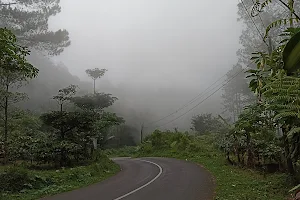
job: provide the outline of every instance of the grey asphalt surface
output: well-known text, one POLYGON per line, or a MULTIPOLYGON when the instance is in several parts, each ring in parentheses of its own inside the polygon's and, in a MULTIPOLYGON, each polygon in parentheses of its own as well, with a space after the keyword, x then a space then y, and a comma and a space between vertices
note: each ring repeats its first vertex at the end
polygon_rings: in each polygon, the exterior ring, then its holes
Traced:
POLYGON ((121 166, 122 171, 116 175, 100 183, 88 187, 73 191, 42 199, 44 200, 212 200, 214 192, 214 185, 211 177, 209 173, 198 165, 189 162, 167 158, 143 158, 139 159, 119 158, 114 161, 121 166), (153 163, 145 162, 146 161, 154 162, 153 163))

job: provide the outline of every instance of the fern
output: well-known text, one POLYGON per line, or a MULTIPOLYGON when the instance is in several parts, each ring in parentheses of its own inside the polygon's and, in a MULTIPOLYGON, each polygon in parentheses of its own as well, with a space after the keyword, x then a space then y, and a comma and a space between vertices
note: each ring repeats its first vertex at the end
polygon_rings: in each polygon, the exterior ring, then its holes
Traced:
POLYGON ((282 109, 296 110, 300 110, 300 105, 292 105, 290 104, 286 105, 282 105, 278 104, 280 105, 276 105, 277 108, 282 109))
POLYGON ((294 127, 296 128, 292 128, 287 134, 288 138, 291 140, 294 136, 295 134, 300 133, 300 127, 294 127))
POLYGON ((297 18, 290 18, 288 19, 280 19, 273 22, 269 25, 267 26, 264 37, 265 40, 268 36, 271 29, 279 26, 286 25, 291 25, 295 22, 299 22, 299 19, 297 18))
POLYGON ((284 118, 293 117, 294 118, 298 117, 298 113, 290 111, 288 112, 284 112, 277 114, 274 118, 274 120, 278 120, 284 118))
POLYGON ((274 95, 273 100, 277 101, 281 101, 285 100, 293 102, 294 101, 295 102, 297 102, 295 101, 300 102, 300 97, 286 96, 275 96, 274 95))
POLYGON ((281 71, 274 77, 271 77, 266 85, 263 89, 263 94, 266 98, 268 104, 269 104, 268 108, 277 112, 277 113, 274 119, 276 120, 280 119, 293 118, 300 118, 300 78, 297 77, 287 76, 281 71))
POLYGON ((262 4, 261 2, 261 7, 262 9, 269 5, 271 2, 272 4, 272 0, 265 0, 262 4))

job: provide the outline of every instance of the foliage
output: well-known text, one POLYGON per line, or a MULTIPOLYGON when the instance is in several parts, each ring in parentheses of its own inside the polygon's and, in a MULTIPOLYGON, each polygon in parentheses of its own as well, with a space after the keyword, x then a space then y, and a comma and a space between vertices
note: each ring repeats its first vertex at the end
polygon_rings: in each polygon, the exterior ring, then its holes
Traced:
POLYGON ((251 101, 251 92, 248 87, 248 85, 246 81, 242 66, 241 65, 237 65, 232 68, 226 75, 228 80, 232 80, 225 85, 223 89, 224 93, 222 95, 224 109, 225 110, 223 111, 228 113, 231 121, 235 122, 237 117, 241 112, 243 107, 250 101, 251 101))
MULTIPOLYGON (((234 154, 238 163, 252 167, 260 165, 265 171, 268 165, 264 166, 267 163, 277 166, 277 170, 287 171, 293 179, 297 179, 297 170, 299 167, 300 146, 298 145, 300 137, 300 116, 299 112, 300 108, 299 93, 300 84, 299 75, 299 30, 299 17, 295 11, 300 7, 292 0, 287 3, 280 0, 279 4, 288 9, 290 13, 290 18, 282 17, 268 21, 269 25, 266 29, 265 39, 269 37, 268 49, 263 50, 259 50, 253 53, 252 59, 256 65, 257 70, 253 68, 248 70, 249 88, 256 93, 257 99, 256 103, 245 107, 239 116, 237 121, 219 142, 219 147, 225 151, 227 156, 227 160, 234 164, 231 158, 234 154), (272 39, 271 30, 278 36, 279 40, 276 42, 272 39)), ((253 13, 260 14, 272 14, 265 8, 275 9, 274 5, 271 6, 272 1, 267 0, 263 2, 256 1, 252 9, 253 13)), ((253 43, 246 44, 243 36, 244 47, 253 43)))
POLYGON ((104 151, 106 155, 113 158, 114 157, 130 157, 134 156, 133 157, 138 153, 139 149, 139 147, 137 146, 123 146, 125 147, 117 148, 109 148, 105 150, 104 151))
POLYGON ((53 99, 56 100, 61 107, 62 109, 63 104, 64 104, 72 99, 72 98, 76 93, 78 86, 74 85, 71 85, 67 87, 59 90, 57 95, 54 96, 53 99))
POLYGON ((299 60, 300 54, 299 56, 300 48, 300 32, 299 32, 293 36, 288 42, 285 47, 283 52, 284 68, 288 73, 290 73, 300 69, 299 63, 300 65, 300 58, 299 60))
POLYGON ((61 108, 60 111, 54 111, 42 114, 41 119, 47 128, 49 133, 49 137, 52 141, 52 145, 49 150, 42 155, 46 155, 44 161, 50 162, 64 166, 69 165, 90 159, 93 155, 94 148, 100 146, 101 149, 109 139, 107 132, 107 129, 112 126, 118 125, 124 122, 124 120, 113 113, 104 112, 103 109, 112 105, 117 98, 113 97, 109 94, 100 93, 96 93, 92 95, 88 95, 75 97, 77 86, 73 85, 58 91, 60 92, 54 97, 58 102, 61 108), (72 111, 64 110, 63 105, 68 102, 73 103, 75 106, 72 111), (98 141, 95 146, 94 141, 98 141))
POLYGON ((107 70, 106 69, 102 69, 97 68, 93 69, 88 69, 86 70, 86 74, 93 79, 94 83, 94 95, 96 92, 96 87, 95 83, 97 79, 101 78, 105 74, 107 70))
MULTIPOLYGON (((286 189, 292 184, 286 180, 288 180, 288 176, 284 174, 265 174, 263 175, 257 171, 243 169, 235 166, 227 165, 223 160, 223 156, 221 152, 215 148, 215 142, 219 136, 219 134, 215 135, 207 135, 195 137, 181 133, 156 131, 146 138, 144 143, 137 150, 132 152, 131 156, 146 157, 171 157, 191 161, 200 164, 206 168, 214 177, 217 187, 215 199, 225 200, 232 199, 259 199, 257 200, 274 199, 279 200, 286 199, 288 194, 286 189), (160 137, 166 141, 163 145, 155 143, 160 137), (182 146, 178 144, 187 144, 182 146)), ((123 153, 122 149, 118 152, 123 153)))
POLYGON ((102 69, 97 68, 93 69, 87 69, 86 71, 87 75, 93 79, 94 80, 96 80, 100 78, 104 75, 107 70, 106 69, 102 69))
POLYGON ((25 47, 18 45, 17 42, 16 36, 9 30, 5 28, 0 28, 0 52, 1 70, 1 74, 5 72, 22 72, 24 78, 32 78, 36 76, 38 72, 38 70, 29 63, 27 61, 25 57, 31 52, 25 47))
POLYGON ((297 18, 290 18, 288 19, 280 19, 275 21, 268 25, 268 28, 267 26, 264 38, 265 39, 267 38, 271 29, 279 26, 286 25, 293 25, 295 21, 296 22, 299 22, 299 19, 297 18))
POLYGON ((114 137, 109 141, 108 141, 104 147, 107 148, 120 148, 124 146, 135 146, 137 145, 137 141, 140 135, 140 132, 136 128, 125 124, 120 124, 122 125, 114 126, 110 127, 107 132, 111 137, 114 137))
MULTIPOLYGON (((2 197, 9 200, 25 200, 38 199, 47 196, 69 191, 95 183, 99 182, 115 174, 120 170, 119 166, 106 157, 103 153, 97 152, 97 157, 95 154, 95 159, 92 164, 84 166, 79 166, 72 168, 64 168, 57 170, 34 170, 25 168, 15 167, 0 168, 0 174, 4 174, 4 171, 7 171, 11 169, 25 171, 29 178, 23 186, 22 192, 9 192, 11 191, 2 192, 2 197)), ((0 184, 7 184, 1 182, 0 184)))
POLYGON ((25 188, 26 185, 24 184, 28 184, 30 180, 28 173, 25 169, 19 168, 9 168, 0 174, 1 183, 0 184, 0 190, 3 191, 18 192, 25 188))
POLYGON ((85 110, 95 110, 99 111, 112 105, 117 99, 116 97, 112 97, 111 94, 100 93, 96 93, 94 94, 90 94, 79 97, 75 97, 71 99, 71 103, 72 102, 78 107, 85 110))
MULTIPOLYGON (((64 49, 70 45, 69 35, 66 30, 50 31, 48 24, 49 18, 56 15, 56 14, 60 13, 61 9, 59 5, 60 1, 54 0, 49 0, 45 1, 41 0, 27 1, 21 0, 17 0, 13 2, 17 5, 5 6, 0 6, 0 10, 1 14, 0 19, 0 23, 1 27, 7 27, 14 32, 21 43, 26 46, 32 47, 39 50, 48 52, 51 55, 57 55, 61 53, 64 49)), ((1 0, 0 3, 7 3, 7 1, 1 0)))
POLYGON ((210 132, 216 132, 221 129, 223 125, 218 119, 218 118, 212 116, 212 114, 202 114, 200 115, 194 116, 192 119, 192 129, 196 131, 200 134, 204 134, 210 132))
POLYGON ((6 29, 1 28, 0 31, 0 89, 0 117, 4 113, 2 118, 4 130, 3 144, 4 148, 4 163, 8 163, 8 137, 9 131, 8 127, 9 119, 9 110, 12 105, 25 99, 25 94, 16 91, 25 81, 32 78, 37 76, 38 69, 34 67, 27 61, 26 56, 29 55, 29 50, 25 47, 18 45, 15 35, 10 31, 6 29))

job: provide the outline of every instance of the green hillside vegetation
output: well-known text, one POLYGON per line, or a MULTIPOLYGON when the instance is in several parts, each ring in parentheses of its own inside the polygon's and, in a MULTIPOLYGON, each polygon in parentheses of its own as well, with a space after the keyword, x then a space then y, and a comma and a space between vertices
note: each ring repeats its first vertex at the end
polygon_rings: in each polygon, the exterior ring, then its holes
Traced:
POLYGON ((155 131, 153 134, 145 139, 142 145, 136 147, 121 149, 118 151, 108 151, 107 153, 114 156, 119 155, 123 156, 144 157, 171 157, 198 163, 210 172, 215 180, 216 188, 216 194, 215 199, 225 200, 234 199, 259 199, 263 200, 268 199, 273 199, 280 200, 288 198, 289 194, 288 191, 293 185, 290 176, 287 174, 279 172, 273 173, 270 167, 270 172, 261 168, 250 169, 245 166, 233 165, 226 160, 225 153, 222 152, 216 141, 218 141, 220 134, 211 134, 200 136, 193 136, 187 133, 155 131))

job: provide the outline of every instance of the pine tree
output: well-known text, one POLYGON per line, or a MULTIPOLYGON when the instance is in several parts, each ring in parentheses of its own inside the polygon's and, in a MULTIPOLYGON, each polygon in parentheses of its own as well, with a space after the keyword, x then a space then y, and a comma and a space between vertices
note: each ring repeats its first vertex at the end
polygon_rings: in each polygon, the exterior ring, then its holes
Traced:
POLYGON ((241 113, 244 106, 249 102, 251 95, 251 91, 249 90, 245 75, 242 71, 243 71, 243 69, 240 65, 236 65, 227 73, 227 77, 229 80, 232 79, 223 89, 224 92, 222 96, 223 100, 224 111, 230 113, 232 121, 235 122, 237 118, 241 113))
MULTIPOLYGON (((48 23, 50 17, 54 16, 60 12, 61 8, 59 5, 60 0, 15 0, 14 2, 15 4, 10 5, 6 5, 0 6, 0 26, 9 28, 15 33, 18 39, 23 46, 27 46, 39 50, 45 51, 51 55, 57 55, 63 52, 64 48, 70 46, 69 33, 65 30, 59 30, 54 32, 49 30, 48 23)), ((4 4, 8 2, 0 0, 0 4, 4 4)))

